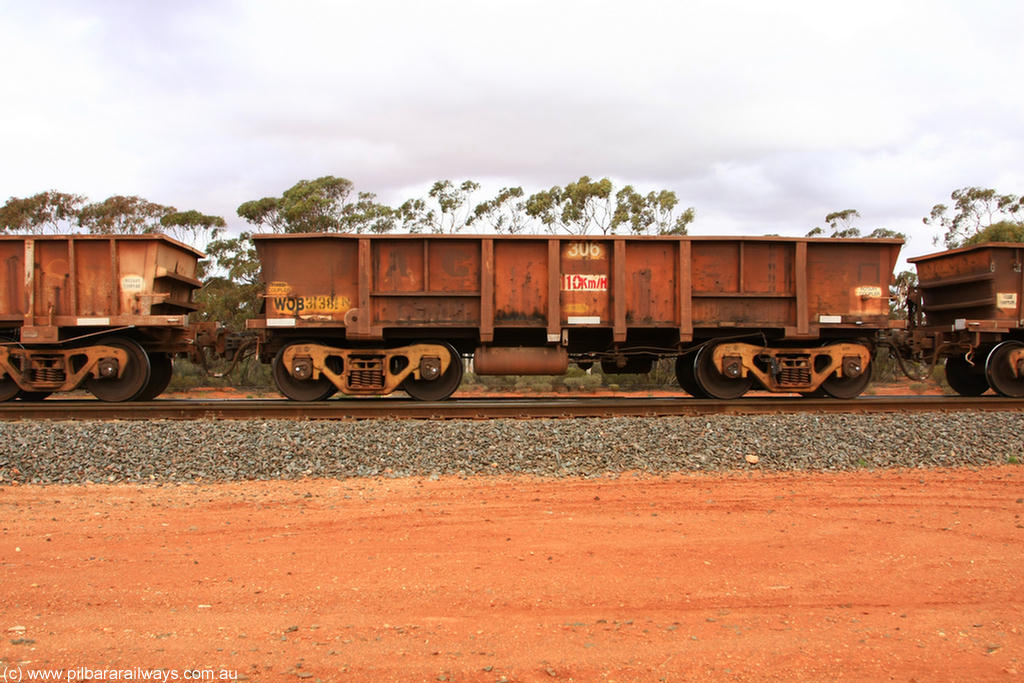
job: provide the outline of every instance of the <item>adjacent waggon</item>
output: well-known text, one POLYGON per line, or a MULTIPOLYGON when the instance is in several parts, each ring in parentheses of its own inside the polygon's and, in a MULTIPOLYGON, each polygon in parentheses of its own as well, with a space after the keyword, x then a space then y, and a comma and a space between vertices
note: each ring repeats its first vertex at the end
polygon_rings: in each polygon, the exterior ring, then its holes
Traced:
POLYGON ((1024 254, 1024 243, 985 243, 977 245, 909 259, 916 266, 919 282, 917 295, 910 302, 910 329, 905 343, 914 354, 933 364, 945 358, 945 375, 950 386, 962 395, 975 396, 983 394, 990 388, 1000 395, 1024 398, 1024 254))
POLYGON ((771 391, 853 398, 870 382, 872 353, 880 332, 890 330, 889 287, 902 241, 883 239, 818 239, 770 237, 622 237, 276 234, 254 237, 266 287, 265 313, 248 324, 259 331, 261 358, 272 365, 274 379, 283 395, 301 401, 322 400, 338 391, 353 395, 381 395, 401 390, 418 399, 439 400, 451 396, 461 381, 464 358, 470 357, 476 374, 561 374, 572 361, 584 369, 598 363, 605 373, 647 373, 656 359, 674 357, 679 385, 695 396, 732 399, 755 387, 771 391))
POLYGON ((192 339, 187 316, 195 307, 192 294, 201 284, 195 274, 202 253, 162 235, 127 236, 0 236, 0 400, 40 400, 54 392, 84 388, 105 402, 152 399, 165 389, 172 377, 172 355, 189 351, 192 339))

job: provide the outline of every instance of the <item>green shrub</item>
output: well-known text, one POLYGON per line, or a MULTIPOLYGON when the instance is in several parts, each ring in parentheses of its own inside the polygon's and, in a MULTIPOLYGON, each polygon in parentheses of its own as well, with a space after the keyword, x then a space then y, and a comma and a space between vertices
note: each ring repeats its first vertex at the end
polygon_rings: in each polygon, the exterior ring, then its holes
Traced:
POLYGON ((272 390, 274 386, 270 366, 259 362, 256 358, 249 358, 240 362, 229 375, 215 378, 214 374, 226 370, 228 366, 225 362, 211 366, 208 373, 187 359, 174 359, 174 371, 167 391, 186 391, 196 387, 239 388, 265 390, 272 390))

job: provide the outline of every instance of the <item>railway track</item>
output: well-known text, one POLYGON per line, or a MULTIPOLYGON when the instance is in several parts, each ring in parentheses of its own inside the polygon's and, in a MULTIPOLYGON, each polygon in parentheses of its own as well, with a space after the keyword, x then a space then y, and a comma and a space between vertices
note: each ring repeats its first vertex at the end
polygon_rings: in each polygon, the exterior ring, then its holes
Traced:
POLYGON ((307 403, 273 399, 163 400, 116 404, 77 399, 49 400, 37 403, 16 401, 0 404, 0 420, 238 420, 271 419, 312 420, 550 418, 599 417, 650 417, 688 415, 749 415, 760 414, 1015 411, 1024 410, 1024 400, 997 397, 925 396, 862 397, 852 400, 782 397, 774 396, 722 401, 687 398, 653 398, 631 397, 597 398, 471 398, 434 402, 414 401, 402 398, 384 398, 365 400, 344 399, 307 403))

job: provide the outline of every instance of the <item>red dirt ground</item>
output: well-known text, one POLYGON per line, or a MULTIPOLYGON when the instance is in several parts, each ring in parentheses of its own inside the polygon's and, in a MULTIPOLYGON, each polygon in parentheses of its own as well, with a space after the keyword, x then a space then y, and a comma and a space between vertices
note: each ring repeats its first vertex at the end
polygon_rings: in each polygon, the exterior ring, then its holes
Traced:
POLYGON ((630 475, 596 479, 475 478, 330 480, 254 483, 168 485, 8 486, 0 489, 0 661, 9 677, 54 669, 108 681, 114 668, 164 669, 179 680, 199 670, 260 681, 888 681, 1021 681, 1024 666, 1024 467, 1008 466, 976 470, 650 477, 630 475))

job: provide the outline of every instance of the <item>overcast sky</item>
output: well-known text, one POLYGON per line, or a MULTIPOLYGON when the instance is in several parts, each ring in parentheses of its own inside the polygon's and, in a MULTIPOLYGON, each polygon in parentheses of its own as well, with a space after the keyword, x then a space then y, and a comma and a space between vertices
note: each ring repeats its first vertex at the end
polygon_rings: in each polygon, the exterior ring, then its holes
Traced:
POLYGON ((204 0, 50 1, 0 0, 3 94, 0 133, 0 200, 52 189, 83 194, 96 201, 118 193, 221 215, 241 228, 235 210, 243 201, 280 193, 300 179, 343 175, 389 204, 420 195, 437 179, 476 180, 492 190, 514 183, 529 193, 588 175, 648 189, 671 189, 698 214, 690 233, 803 235, 833 210, 858 208, 863 231, 884 227, 913 233, 904 255, 930 251, 932 232, 920 219, 958 187, 976 185, 1024 194, 1024 4, 1013 0, 806 2, 675 1, 585 2, 536 1, 278 2, 204 0))

